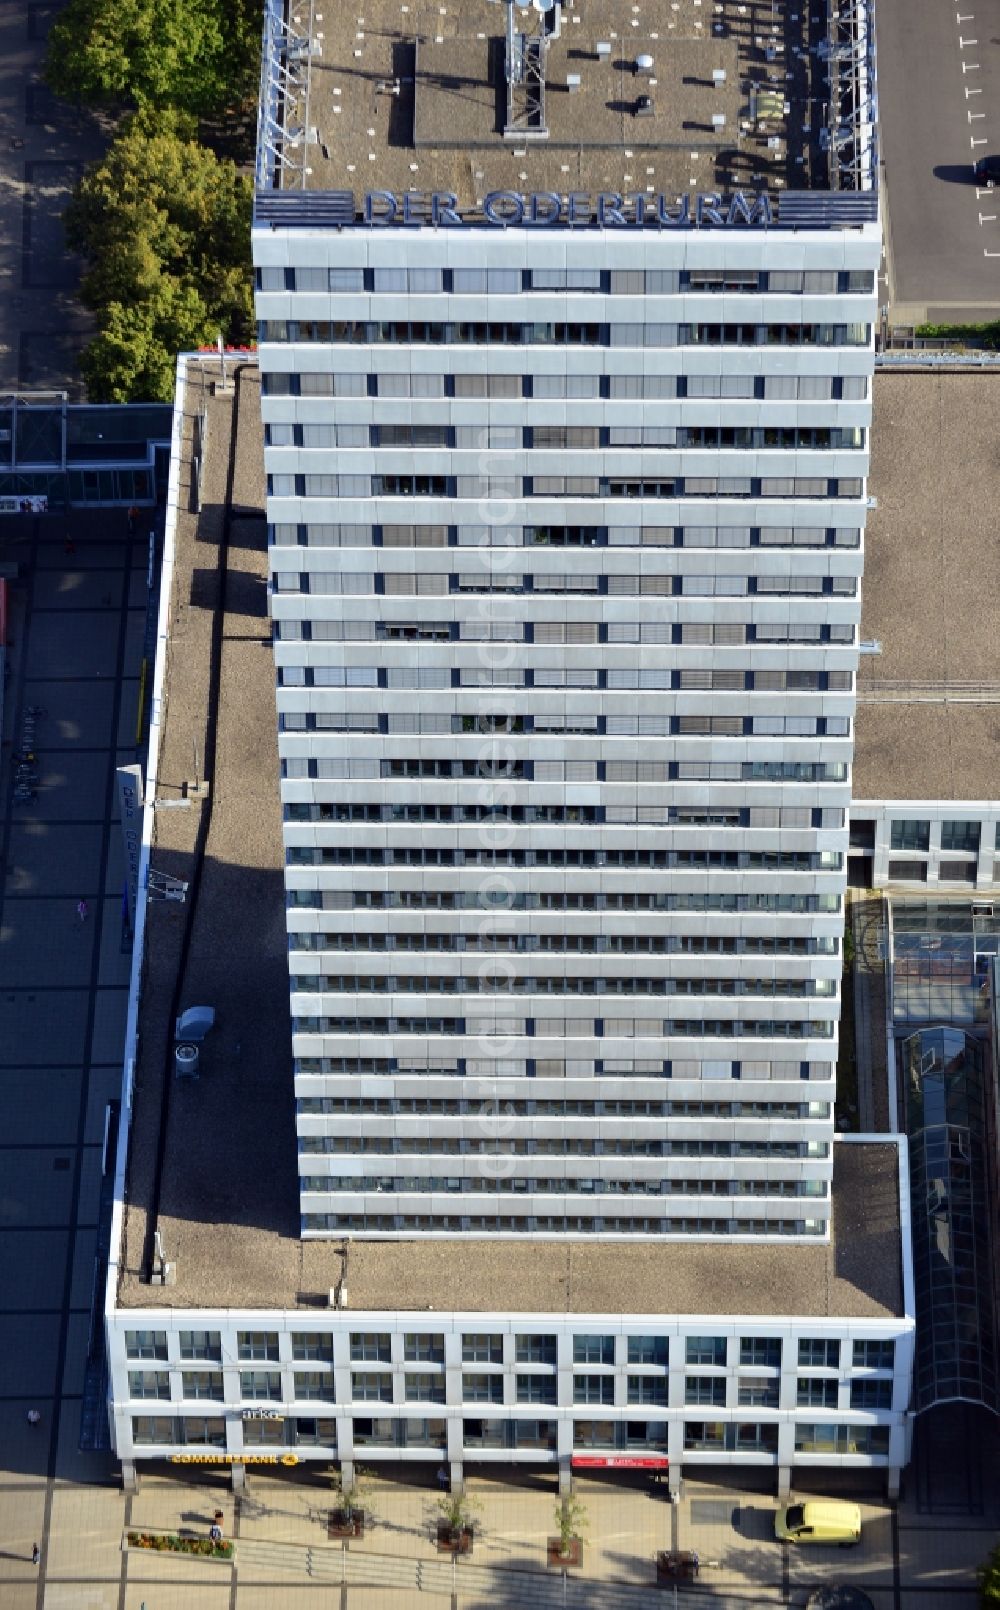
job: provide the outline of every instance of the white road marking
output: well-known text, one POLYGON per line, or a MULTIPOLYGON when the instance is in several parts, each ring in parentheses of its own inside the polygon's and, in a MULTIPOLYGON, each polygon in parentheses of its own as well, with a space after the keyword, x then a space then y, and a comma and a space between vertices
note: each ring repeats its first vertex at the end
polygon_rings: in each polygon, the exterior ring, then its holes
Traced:
POLYGON ((960 49, 962 49, 978 44, 978 39, 965 39, 960 36, 960 49))
POLYGON ((975 70, 979 70, 979 64, 969 64, 962 62, 962 68, 963 74, 969 71, 975 70))
POLYGON ((970 138, 970 144, 973 148, 977 146, 987 144, 988 142, 985 138, 981 139, 970 138))
POLYGON ((974 20, 974 14, 962 14, 956 13, 956 20, 958 24, 961 24, 969 21, 974 20))
POLYGON ((985 223, 995 221, 997 220, 997 215, 983 215, 980 211, 979 216, 979 221, 981 226, 985 223))
POLYGON ((984 257, 991 258, 1000 258, 1000 252, 992 252, 984 248, 984 257))
POLYGON ((967 100, 969 97, 980 94, 984 92, 979 88, 965 88, 964 94, 967 100))
POLYGON ((968 110, 967 116, 970 123, 975 120, 980 120, 985 118, 987 114, 976 114, 968 110))

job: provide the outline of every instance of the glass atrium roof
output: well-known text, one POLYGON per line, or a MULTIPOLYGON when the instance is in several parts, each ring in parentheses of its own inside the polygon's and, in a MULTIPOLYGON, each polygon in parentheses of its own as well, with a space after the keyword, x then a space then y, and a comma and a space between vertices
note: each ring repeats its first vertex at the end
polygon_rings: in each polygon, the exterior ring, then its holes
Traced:
POLYGON ((986 1047, 959 1028, 935 1026, 910 1035, 901 1046, 909 1142, 914 1266, 917 1308, 915 1406, 917 1411, 955 1397, 981 1402, 997 1410, 997 1391, 986 1157, 984 1067, 986 1047))
POLYGON ((901 1026, 930 1023, 987 1028, 990 1011, 989 963, 1000 953, 1000 901, 905 900, 892 900, 892 998, 894 1023, 901 1026))

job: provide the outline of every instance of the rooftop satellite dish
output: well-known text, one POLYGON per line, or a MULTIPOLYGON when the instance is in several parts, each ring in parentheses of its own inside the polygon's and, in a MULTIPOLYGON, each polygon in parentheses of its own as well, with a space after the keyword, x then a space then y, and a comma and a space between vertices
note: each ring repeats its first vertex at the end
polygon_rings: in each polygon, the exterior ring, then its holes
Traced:
POLYGON ((538 12, 542 14, 546 14, 554 9, 557 0, 532 0, 533 7, 538 12))
POLYGON ((532 0, 514 0, 514 4, 520 9, 527 9, 531 6, 532 0))

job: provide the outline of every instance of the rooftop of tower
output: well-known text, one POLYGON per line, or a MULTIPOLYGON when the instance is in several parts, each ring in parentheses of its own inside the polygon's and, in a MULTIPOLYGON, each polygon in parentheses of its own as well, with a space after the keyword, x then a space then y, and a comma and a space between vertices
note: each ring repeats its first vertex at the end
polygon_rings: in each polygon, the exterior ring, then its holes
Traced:
POLYGON ((885 1317, 903 1313, 896 1144, 839 1142, 835 1151, 833 1236, 830 1244, 494 1241, 467 1236, 431 1242, 352 1240, 346 1255, 342 1240, 300 1241, 273 667, 267 618, 263 458, 257 370, 251 361, 242 368, 236 438, 231 444, 231 399, 209 394, 218 359, 187 364, 179 485, 173 507, 175 542, 168 658, 156 798, 177 801, 192 770, 192 742, 204 756, 213 624, 219 629, 220 671, 217 748, 210 783, 213 810, 197 892, 194 853, 205 800, 195 797, 188 808, 156 808, 152 863, 158 872, 189 881, 195 916, 189 946, 183 944, 186 907, 159 899, 148 904, 134 1110, 118 1288, 123 1308, 321 1309, 346 1275, 351 1310, 402 1308, 601 1313, 647 1312, 885 1317), (171 1064, 174 1012, 202 1002, 214 1006, 218 1020, 203 1046, 201 1078, 177 1080, 171 1064), (163 1163, 157 1220, 176 1285, 152 1286, 145 1279, 158 1163, 163 1163), (222 617, 217 563, 226 495, 235 501, 222 617), (194 460, 200 460, 198 495, 193 494, 194 460))
POLYGON ((368 0, 348 8, 315 0, 269 0, 258 170, 259 189, 451 193, 459 213, 474 219, 489 192, 664 196, 669 205, 697 193, 867 190, 873 149, 866 109, 871 61, 864 6, 839 12, 819 0, 798 7, 755 0, 510 0, 517 82, 508 91, 508 0, 368 0))

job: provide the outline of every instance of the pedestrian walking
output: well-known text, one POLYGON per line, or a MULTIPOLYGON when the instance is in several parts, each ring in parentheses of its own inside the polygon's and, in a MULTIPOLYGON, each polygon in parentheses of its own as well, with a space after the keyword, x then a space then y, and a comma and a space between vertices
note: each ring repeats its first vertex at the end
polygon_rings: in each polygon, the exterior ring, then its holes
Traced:
POLYGON ((81 923, 85 923, 89 914, 89 909, 88 902, 84 899, 80 899, 77 905, 77 915, 81 923))
POLYGON ((41 1414, 37 1409, 33 1408, 28 1410, 27 1415, 27 1420, 30 1426, 37 1426, 41 1420, 41 1414))
POLYGON ((31 1563, 36 1566, 39 1564, 40 1558, 40 1551, 38 1543, 34 1543, 32 1549, 31 1563))

